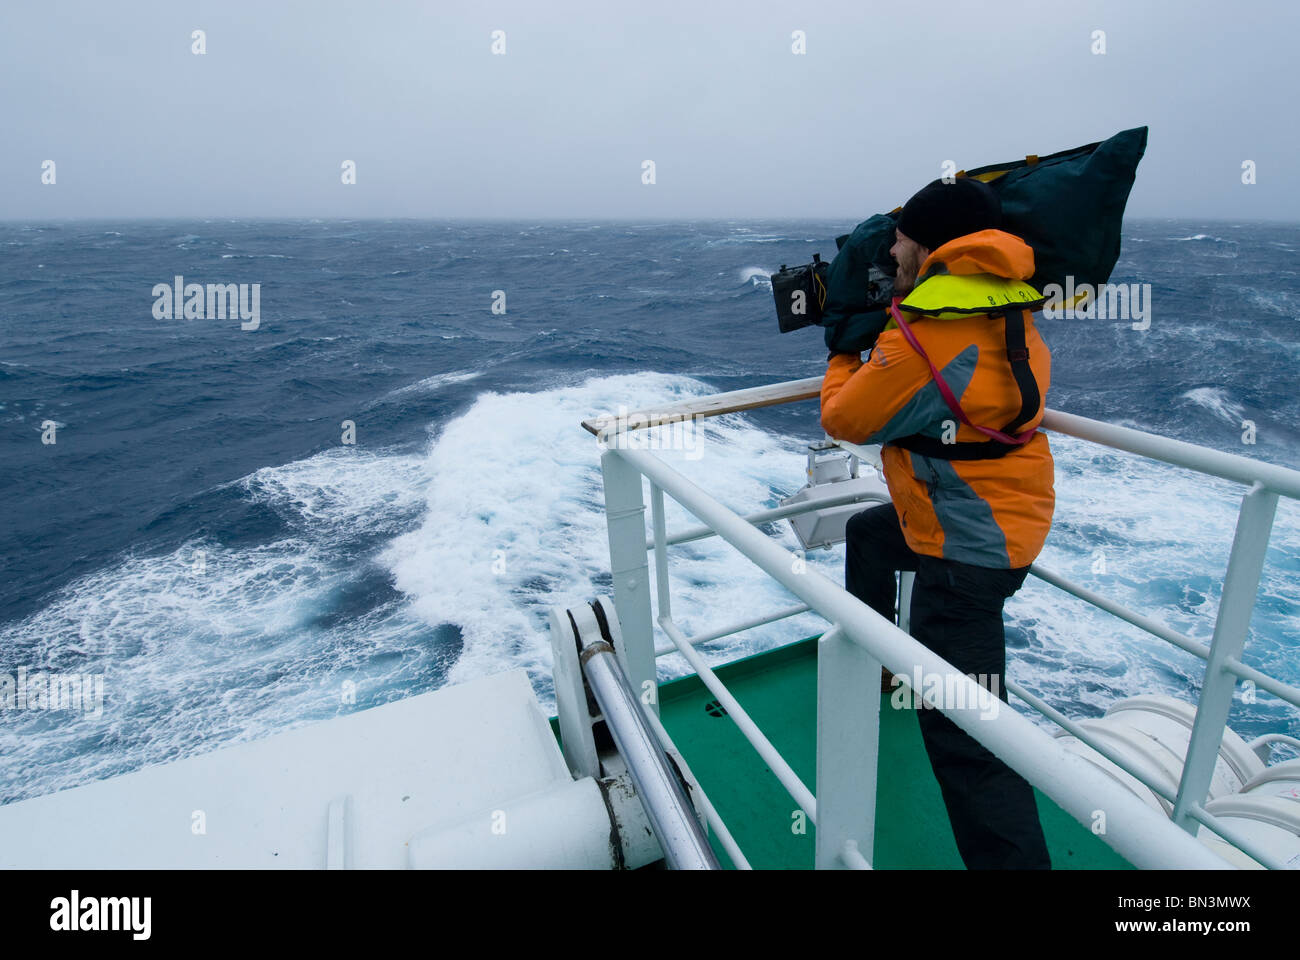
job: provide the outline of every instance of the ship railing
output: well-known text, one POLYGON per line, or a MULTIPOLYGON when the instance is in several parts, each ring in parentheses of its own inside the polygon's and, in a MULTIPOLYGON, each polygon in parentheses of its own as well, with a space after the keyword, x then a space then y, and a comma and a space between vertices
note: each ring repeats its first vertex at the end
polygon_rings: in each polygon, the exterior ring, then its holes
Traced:
MULTIPOLYGON (((1054 410, 1045 412, 1042 428, 1245 485, 1212 640, 1208 646, 1034 563, 1030 571, 1044 581, 1207 661, 1180 785, 1174 795, 1063 714, 1011 681, 1006 689, 1173 804, 1168 818, 1014 710, 998 710, 994 695, 757 529, 755 525, 855 500, 853 495, 738 515, 633 439, 636 431, 818 397, 822 378, 810 378, 672 403, 657 410, 589 419, 582 425, 599 439, 614 597, 634 689, 657 683, 656 659, 680 652, 816 829, 815 865, 819 868, 869 868, 874 836, 880 698, 861 695, 877 689, 882 665, 898 676, 942 677, 943 682, 914 691, 1082 823, 1130 863, 1143 868, 1223 868, 1228 865, 1195 838, 1201 824, 1270 869, 1286 867, 1276 856, 1204 809, 1238 677, 1298 707, 1300 690, 1246 665, 1241 660, 1279 496, 1300 500, 1300 471, 1054 410), (696 649, 699 645, 810 611, 830 624, 818 641, 816 794, 805 785, 696 649), (719 536, 802 602, 694 636, 686 636, 672 617, 667 547, 712 536, 719 536), (702 523, 668 536, 665 493, 702 523), (651 614, 649 552, 654 556, 657 611, 651 614), (643 479, 649 480, 652 533, 647 539, 643 479), (656 623, 670 643, 655 646, 656 623)), ((700 798, 710 826, 736 867, 750 865, 706 794, 700 798)), ((654 702, 648 706, 649 720, 666 749, 674 749, 654 702)), ((871 462, 870 449, 839 444, 871 462)))

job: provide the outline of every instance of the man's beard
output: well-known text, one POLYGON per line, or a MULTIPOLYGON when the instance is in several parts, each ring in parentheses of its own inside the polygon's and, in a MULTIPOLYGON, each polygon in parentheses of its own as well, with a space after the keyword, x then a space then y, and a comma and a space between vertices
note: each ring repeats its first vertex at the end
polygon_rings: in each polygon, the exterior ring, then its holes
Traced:
POLYGON ((917 275, 922 264, 920 260, 909 256, 897 261, 897 268, 894 280, 893 295, 900 298, 911 292, 916 285, 917 275))
POLYGON ((894 278, 893 291, 895 297, 903 297, 914 289, 916 278, 916 266, 900 264, 894 278))

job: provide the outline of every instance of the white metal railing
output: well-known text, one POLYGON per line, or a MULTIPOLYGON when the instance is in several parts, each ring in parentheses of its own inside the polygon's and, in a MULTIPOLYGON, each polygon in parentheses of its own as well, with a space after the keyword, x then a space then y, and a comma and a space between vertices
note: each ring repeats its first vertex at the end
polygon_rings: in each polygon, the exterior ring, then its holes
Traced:
MULTIPOLYGON (((1089 762, 1064 751, 1061 744, 1014 711, 997 711, 991 694, 887 620, 766 537, 754 525, 831 505, 826 500, 738 516, 654 455, 622 442, 630 430, 819 396, 819 377, 681 402, 656 413, 588 420, 582 425, 602 439, 602 465, 614 592, 633 687, 656 683, 656 657, 677 651, 686 659, 817 829, 816 866, 863 868, 872 849, 880 700, 860 694, 876 686, 882 664, 898 675, 918 667, 925 675, 945 676, 961 705, 939 703, 937 695, 915 692, 1087 826, 1098 809, 1106 811, 1109 828, 1101 838, 1136 866, 1225 868, 1226 864, 1193 838, 1199 822, 1270 868, 1283 865, 1203 809, 1237 677, 1246 678, 1290 703, 1300 705, 1300 691, 1240 663, 1278 495, 1300 499, 1300 472, 1056 411, 1046 411, 1043 428, 1249 485, 1237 526, 1213 640, 1208 647, 1034 564, 1031 573, 1208 661, 1181 783, 1174 797, 1047 704, 1008 681, 1007 689, 1175 804, 1171 818, 1164 818, 1089 762), (699 654, 694 646, 811 610, 832 625, 819 640, 817 765, 816 795, 809 791, 699 654), (672 619, 666 547, 718 535, 804 603, 688 638, 672 619), (664 512, 665 492, 703 523, 668 537, 664 512), (647 551, 655 556, 658 617, 651 619, 647 551), (642 477, 650 481, 653 535, 646 539, 642 477), (655 622, 672 643, 655 646, 655 622)), ((738 866, 749 866, 706 796, 709 819, 738 866)), ((673 746, 656 716, 652 724, 667 749, 673 746)), ((840 444, 871 461, 870 450, 844 443, 840 444)))

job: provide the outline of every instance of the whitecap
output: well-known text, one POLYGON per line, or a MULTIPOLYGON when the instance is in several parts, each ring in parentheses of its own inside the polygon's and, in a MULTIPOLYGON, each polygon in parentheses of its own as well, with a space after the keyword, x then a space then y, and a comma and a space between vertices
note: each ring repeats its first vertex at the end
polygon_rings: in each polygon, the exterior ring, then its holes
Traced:
POLYGON ((1224 389, 1219 387, 1199 387, 1181 394, 1181 398, 1191 402, 1205 409, 1230 422, 1239 423, 1244 412, 1244 408, 1242 404, 1232 399, 1224 389))

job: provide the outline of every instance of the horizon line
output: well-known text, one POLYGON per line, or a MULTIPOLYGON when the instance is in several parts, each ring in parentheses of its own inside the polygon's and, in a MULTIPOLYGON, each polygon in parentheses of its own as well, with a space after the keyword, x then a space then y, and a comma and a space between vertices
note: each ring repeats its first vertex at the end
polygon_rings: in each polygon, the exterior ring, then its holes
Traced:
MULTIPOLYGON (((783 215, 663 217, 517 216, 464 215, 460 216, 396 216, 370 215, 357 217, 292 215, 288 216, 216 216, 196 214, 179 215, 133 216, 9 217, 0 215, 0 224, 40 224, 105 222, 120 223, 157 223, 186 221, 241 223, 409 222, 414 223, 519 223, 526 222, 549 223, 652 223, 661 224, 716 222, 794 222, 805 223, 836 222, 847 223, 851 219, 832 215, 806 216, 783 215)), ((1208 223, 1247 224, 1300 224, 1300 219, 1288 219, 1280 217, 1259 217, 1252 219, 1218 216, 1178 216, 1138 215, 1124 217, 1124 221, 1196 221, 1208 223)))

